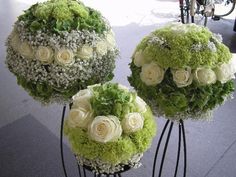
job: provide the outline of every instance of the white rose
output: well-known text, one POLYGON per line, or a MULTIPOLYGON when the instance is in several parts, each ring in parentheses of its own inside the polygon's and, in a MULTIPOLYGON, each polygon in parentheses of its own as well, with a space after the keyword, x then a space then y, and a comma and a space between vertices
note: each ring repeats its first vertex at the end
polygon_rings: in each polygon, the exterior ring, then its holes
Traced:
POLYGON ((140 77, 143 82, 147 85, 150 86, 154 86, 162 82, 162 79, 163 81, 165 71, 160 66, 153 62, 149 64, 144 64, 146 65, 142 66, 142 70, 140 74, 140 77))
POLYGON ((221 65, 215 68, 215 72, 217 77, 217 81, 218 79, 221 83, 225 83, 230 80, 235 78, 234 73, 236 72, 235 61, 232 60, 228 63, 224 63, 221 65))
POLYGON ((99 84, 96 84, 87 86, 87 88, 91 90, 91 89, 95 88, 93 87, 101 86, 100 82, 99 84))
POLYGON ((25 42, 20 43, 18 49, 19 47, 19 53, 24 57, 28 59, 33 59, 34 55, 34 53, 32 47, 27 43, 29 42, 23 41, 25 42))
POLYGON ((129 88, 128 87, 121 84, 118 84, 118 88, 123 89, 121 90, 129 91, 129 88))
POLYGON ((99 56, 102 56, 106 54, 107 52, 107 45, 105 41, 101 41, 97 43, 96 46, 96 51, 99 56))
POLYGON ((133 61, 136 66, 139 67, 140 67, 147 63, 147 62, 144 57, 143 52, 140 50, 136 52, 134 56, 134 61, 133 61))
POLYGON ((146 112, 147 109, 146 108, 147 104, 145 103, 143 99, 138 96, 137 96, 135 101, 135 105, 138 107, 138 111, 142 113, 146 112))
POLYGON ((60 49, 56 52, 55 57, 55 59, 57 63, 61 65, 66 65, 64 66, 69 65, 70 65, 74 63, 74 56, 72 51, 68 49, 60 49))
POLYGON ((68 118, 68 125, 71 127, 76 128, 74 127, 79 127, 87 129, 88 128, 88 124, 92 122, 93 116, 93 112, 91 110, 83 108, 84 107, 80 107, 76 109, 71 109, 67 118, 68 118))
POLYGON ((77 94, 72 97, 72 98, 74 101, 82 99, 85 99, 89 101, 90 99, 93 95, 91 90, 89 89, 83 89, 85 90, 80 90, 77 94))
POLYGON ((194 78, 200 85, 213 84, 216 82, 216 75, 214 71, 212 69, 208 68, 197 68, 194 72, 194 78))
POLYGON ((84 45, 79 49, 78 54, 79 58, 84 59, 89 59, 93 57, 93 48, 88 45, 84 45))
POLYGON ((172 72, 174 82, 176 83, 177 87, 185 87, 191 84, 193 79, 193 77, 191 73, 191 69, 192 68, 188 67, 184 69, 171 69, 171 74, 172 72))
POLYGON ((119 119, 117 117, 113 116, 96 116, 93 121, 90 125, 89 128, 89 132, 88 132, 91 138, 96 141, 103 143, 114 141, 115 141, 121 136, 122 132, 122 130, 119 119))
POLYGON ((79 98, 73 101, 72 109, 83 108, 92 112, 92 106, 88 98, 84 97, 80 97, 82 98, 79 98))
POLYGON ((111 30, 108 34, 107 32, 106 39, 108 49, 112 50, 116 45, 116 43, 114 35, 112 31, 111 30))
POLYGON ((48 64, 52 62, 53 60, 53 51, 50 47, 40 46, 39 46, 37 50, 35 55, 36 59, 37 59, 43 63, 48 64))
POLYGON ((18 51, 19 47, 21 44, 20 37, 19 39, 19 34, 15 31, 13 31, 10 38, 10 44, 15 51, 18 51))
POLYGON ((126 133, 130 133, 135 132, 142 129, 144 124, 144 120, 143 116, 139 113, 130 113, 126 115, 122 121, 122 127, 124 132, 126 133))

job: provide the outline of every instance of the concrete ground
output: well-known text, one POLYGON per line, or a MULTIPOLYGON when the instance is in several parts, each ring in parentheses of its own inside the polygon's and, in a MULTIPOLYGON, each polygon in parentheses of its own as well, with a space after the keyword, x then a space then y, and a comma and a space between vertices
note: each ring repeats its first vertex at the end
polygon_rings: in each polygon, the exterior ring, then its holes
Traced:
MULTIPOLYGON (((235 118, 236 110, 236 99, 229 101, 215 112, 214 120, 210 122, 197 122, 185 121, 188 151, 188 166, 187 171, 188 177, 236 177, 236 170, 235 166, 236 162, 236 122, 235 118)), ((106 18, 110 21, 116 35, 117 43, 120 49, 120 57, 117 62, 114 81, 129 86, 127 78, 130 73, 128 66, 133 51, 135 47, 143 37, 152 31, 170 21, 178 21, 179 11, 178 2, 173 0, 171 1, 142 0, 138 1, 132 0, 127 1, 123 0, 116 0, 112 1, 108 0, 99 0, 95 1, 89 0, 85 0, 84 3, 93 7, 101 11, 106 18)), ((1 28, 0 33, 0 110, 1 114, 0 119, 0 128, 19 120, 26 115, 30 114, 55 135, 59 136, 60 119, 62 109, 62 105, 51 105, 47 107, 43 107, 37 102, 32 99, 22 88, 17 85, 15 77, 9 72, 4 63, 6 55, 6 49, 4 44, 7 36, 12 31, 12 26, 19 15, 32 4, 37 0, 7 0, 9 1, 0 0, 0 24, 1 28)), ((209 28, 216 33, 222 34, 225 44, 230 47, 231 53, 236 53, 236 34, 233 30, 234 19, 236 12, 235 10, 232 15, 219 21, 209 21, 209 28)), ((159 117, 157 120, 159 128, 159 132, 154 141, 152 147, 145 155, 142 168, 124 174, 124 176, 131 177, 151 177, 151 172, 154 152, 160 132, 163 127, 165 120, 159 117)), ((176 159, 177 143, 177 126, 175 125, 171 138, 170 145, 167 154, 163 176, 168 177, 173 176, 173 167, 176 159)), ((180 168, 183 167, 181 162, 180 168)), ((5 159, 0 158, 1 161, 5 159)))

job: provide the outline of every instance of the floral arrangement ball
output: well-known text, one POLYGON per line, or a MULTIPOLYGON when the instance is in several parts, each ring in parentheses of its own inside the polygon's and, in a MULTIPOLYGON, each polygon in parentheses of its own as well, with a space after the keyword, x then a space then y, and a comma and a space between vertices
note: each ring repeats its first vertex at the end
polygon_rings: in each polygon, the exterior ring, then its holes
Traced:
POLYGON ((140 166, 140 159, 145 151, 149 148, 156 131, 156 124, 150 109, 142 99, 134 92, 129 91, 129 89, 121 85, 113 83, 106 83, 102 85, 96 85, 90 86, 86 89, 79 91, 73 98, 73 103, 64 125, 64 133, 67 135, 73 151, 77 158, 79 164, 88 167, 94 172, 102 174, 111 174, 140 166))
POLYGON ((7 41, 7 56, 6 63, 10 71, 16 75, 18 84, 28 91, 31 96, 43 103, 59 102, 60 103, 68 102, 71 97, 79 90, 84 88, 88 85, 108 81, 113 78, 113 72, 115 65, 115 59, 118 53, 113 32, 107 21, 102 16, 99 12, 86 6, 80 2, 75 0, 50 0, 42 3, 38 3, 33 5, 21 15, 15 23, 14 28, 7 41))
POLYGON ((221 36, 210 32, 207 28, 191 24, 171 23, 153 32, 144 38, 137 47, 132 57, 132 61, 130 65, 132 73, 128 79, 131 85, 136 89, 138 93, 145 101, 149 103, 153 110, 156 114, 174 120, 185 119, 190 118, 195 119, 207 119, 211 118, 213 109, 221 105, 228 98, 230 98, 234 90, 234 75, 236 71, 236 60, 232 58, 230 51, 222 42, 221 36))

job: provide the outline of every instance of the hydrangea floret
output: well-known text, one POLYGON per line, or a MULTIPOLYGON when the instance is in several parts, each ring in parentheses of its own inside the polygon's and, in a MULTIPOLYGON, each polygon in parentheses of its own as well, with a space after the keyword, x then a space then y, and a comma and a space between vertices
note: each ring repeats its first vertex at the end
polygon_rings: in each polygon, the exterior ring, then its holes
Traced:
POLYGON ((156 124, 150 109, 144 101, 134 92, 129 91, 129 89, 121 85, 113 83, 106 83, 102 85, 91 86, 84 90, 79 91, 73 98, 73 104, 65 122, 65 127, 64 131, 67 136, 79 163, 89 165, 98 173, 114 173, 118 171, 122 171, 124 165, 128 166, 131 168, 140 164, 140 156, 149 148, 156 131, 156 124))
POLYGON ((130 66, 132 73, 128 79, 130 83, 137 91, 142 98, 151 105, 152 109, 159 115, 175 120, 191 118, 196 119, 206 119, 205 115, 211 115, 212 110, 223 103, 225 100, 231 96, 234 90, 234 81, 236 70, 236 59, 233 58, 229 50, 222 42, 220 35, 214 34, 204 27, 198 26, 194 24, 190 24, 172 23, 151 33, 142 40, 135 49, 130 66))
POLYGON ((14 28, 7 41, 7 52, 6 63, 10 71, 16 75, 18 84, 27 90, 31 96, 45 104, 53 102, 57 102, 61 103, 68 102, 73 95, 79 90, 84 88, 88 85, 108 81, 113 78, 113 71, 115 67, 115 59, 118 54, 118 50, 116 46, 115 37, 110 26, 105 18, 97 11, 91 8, 87 7, 79 1, 73 0, 51 0, 40 3, 34 4, 19 17, 14 26, 14 28))

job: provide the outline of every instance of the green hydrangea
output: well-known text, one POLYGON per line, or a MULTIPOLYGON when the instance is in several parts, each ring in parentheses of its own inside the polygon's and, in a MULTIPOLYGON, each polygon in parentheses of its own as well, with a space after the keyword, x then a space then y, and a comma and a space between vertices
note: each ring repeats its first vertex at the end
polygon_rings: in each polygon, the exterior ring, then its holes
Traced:
POLYGON ((19 18, 20 21, 24 21, 31 31, 35 31, 44 29, 44 28, 50 31, 55 33, 55 32, 59 33, 62 31, 81 30, 85 30, 94 31, 98 33, 102 33, 103 31, 108 30, 106 24, 101 14, 97 11, 87 7, 82 3, 78 1, 74 0, 58 0, 56 1, 52 0, 48 0, 48 1, 36 4, 32 6, 22 15, 19 18), (47 28, 50 27, 50 29, 47 28))
POLYGON ((137 47, 136 51, 142 50, 145 58, 150 58, 164 68, 179 68, 189 66, 194 69, 200 66, 204 66, 213 67, 223 62, 228 62, 232 57, 232 56, 228 48, 223 44, 215 39, 211 32, 206 28, 192 24, 190 25, 169 25, 163 28, 157 30, 153 32, 149 35, 145 37, 137 47), (211 42, 216 46, 216 51, 207 46, 209 46, 209 42, 211 42), (194 46, 201 45, 203 49, 198 50, 194 50, 194 46), (159 44, 158 40, 162 40, 163 44, 159 44))

